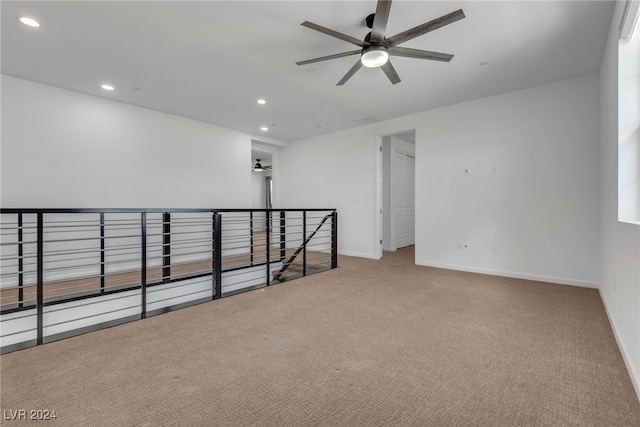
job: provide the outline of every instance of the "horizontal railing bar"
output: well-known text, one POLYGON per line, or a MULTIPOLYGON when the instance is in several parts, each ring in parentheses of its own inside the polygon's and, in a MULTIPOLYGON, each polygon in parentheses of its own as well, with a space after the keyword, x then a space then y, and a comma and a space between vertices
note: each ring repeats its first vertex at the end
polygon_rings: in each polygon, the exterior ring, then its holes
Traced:
POLYGON ((41 213, 46 214, 99 213, 140 213, 144 212, 149 213, 222 213, 265 212, 300 212, 304 211, 313 212, 334 212, 336 208, 294 208, 272 209, 261 209, 241 208, 237 209, 229 208, 220 209, 200 208, 173 208, 169 209, 153 208, 0 208, 0 214, 34 214, 41 213))
MULTIPOLYGON (((179 240, 171 242, 171 245, 188 244, 199 242, 203 242, 204 243, 213 241, 213 239, 209 237, 205 238, 195 239, 182 240, 179 240)), ((155 243, 153 244, 147 244, 147 247, 160 246, 166 245, 167 244, 159 243, 155 243)))
MULTIPOLYGON (((74 254, 94 253, 93 256, 87 257, 74 257, 74 259, 90 259, 96 257, 100 257, 100 251, 99 247, 98 249, 91 251, 77 252, 74 254)), ((110 256, 118 256, 131 255, 136 254, 134 255, 139 255, 140 251, 132 251, 130 252, 121 252, 117 254, 113 254, 110 256)), ((45 259, 44 263, 62 262, 67 261, 67 259, 51 260, 45 259)), ((64 254, 51 254, 47 255, 49 258, 54 257, 58 257, 66 255, 70 255, 70 253, 66 253, 64 254)), ((105 249, 105 255, 107 255, 107 251, 105 249)))
POLYGON ((266 265, 266 262, 262 262, 257 264, 245 264, 228 268, 227 269, 223 269, 222 273, 227 277, 235 277, 240 275, 245 274, 255 273, 255 271, 242 271, 251 268, 261 267, 266 265), (226 274, 227 273, 235 273, 233 274, 226 274))
MULTIPOLYGON (((98 267, 104 263, 99 261, 95 263, 80 264, 68 266, 44 268, 43 270, 44 272, 61 271, 89 267, 98 267)), ((107 265, 127 263, 140 262, 140 259, 128 259, 124 260, 120 260, 108 261, 110 262, 105 261, 104 264, 107 265)))
POLYGON ((125 235, 123 236, 109 236, 99 237, 101 236, 83 238, 67 239, 44 240, 43 243, 47 244, 56 243, 60 243, 71 242, 97 240, 106 239, 104 240, 111 239, 134 238, 140 238, 142 235, 125 235))
MULTIPOLYGON (((125 249, 131 249, 135 248, 139 249, 140 247, 140 243, 133 243, 135 244, 121 245, 116 245, 106 246, 105 248, 105 252, 110 251, 117 251, 125 249)), ((100 251, 100 248, 95 250, 100 251)))
MULTIPOLYGON (((13 268, 11 267, 19 268, 20 264, 19 262, 14 264, 5 262, 9 260, 2 260, 0 263, 2 264, 2 268, 13 268)), ((23 266, 28 265, 33 265, 37 264, 37 261, 33 258, 26 258, 26 262, 24 259, 22 264, 23 266)), ((19 259, 14 259, 11 261, 19 261, 19 259)))
MULTIPOLYGON (((18 272, 2 273, 0 274, 0 278, 10 277, 13 276, 17 275, 21 273, 19 270, 18 272)), ((37 270, 23 270, 22 273, 23 274, 27 275, 30 274, 36 274, 37 272, 37 270)))
POLYGON ((178 297, 169 297, 161 299, 156 300, 148 304, 155 304, 161 302, 168 301, 173 299, 180 298, 186 296, 194 295, 204 293, 206 292, 209 293, 213 290, 209 289, 207 290, 201 290, 188 293, 182 294, 178 297))
MULTIPOLYGON (((93 230, 97 228, 103 227, 106 229, 116 230, 125 229, 136 229, 135 226, 139 227, 141 222, 135 222, 115 224, 109 224, 106 219, 103 225, 98 221, 94 221, 88 224, 76 224, 72 221, 68 222, 73 225, 50 225, 45 222, 44 227, 46 233, 48 229, 60 229, 76 232, 81 230, 70 230, 77 228, 86 228, 90 230, 93 230)), ((48 233, 58 233, 63 231, 51 231, 48 233)))
MULTIPOLYGON (((207 254, 209 254, 209 260, 212 259, 211 255, 211 249, 209 246, 208 250, 205 250, 193 252, 177 253, 175 252, 170 255, 173 257, 178 257, 190 255, 207 254)), ((147 259, 162 259, 166 256, 162 254, 155 256, 147 256, 147 259)))
MULTIPOLYGON (((192 240, 194 241, 177 242, 170 245, 177 249, 181 249, 197 247, 205 247, 207 242, 211 242, 214 240, 206 240, 200 241, 192 240)), ((161 248, 164 246, 170 246, 166 244, 156 243, 158 244, 147 244, 147 248, 155 249, 157 248, 161 248)))
MULTIPOLYGON (((64 324, 81 320, 84 320, 103 315, 115 313, 122 311, 140 307, 140 303, 132 306, 106 311, 90 315, 76 318, 55 323, 47 324, 43 325, 44 328, 62 325, 64 324)), ((52 313, 60 310, 52 310, 45 313, 45 318, 48 313, 52 313)), ((100 302, 94 302, 82 305, 83 306, 91 305, 100 302)), ((61 310, 67 310, 66 309, 61 310)))
MULTIPOLYGON (((87 253, 94 252, 99 256, 101 249, 98 247, 88 247, 90 248, 85 248, 66 250, 60 250, 46 251, 42 254, 46 257, 58 257, 62 256, 83 254, 87 253)), ((135 244, 133 245, 121 245, 115 246, 105 247, 104 251, 107 253, 107 251, 117 251, 125 249, 139 248, 140 244, 135 244)), ((124 255, 122 252, 117 254, 113 254, 119 256, 124 255)), ((64 260, 58 260, 56 261, 50 261, 53 262, 59 262, 64 260)))
POLYGON ((38 255, 34 253, 35 254, 24 254, 21 256, 17 255, 9 258, 0 258, 0 262, 10 261, 22 259, 29 259, 38 255))
MULTIPOLYGON (((30 329, 24 330, 7 334, 1 336, 2 338, 11 337, 9 336, 25 333, 35 331, 38 329, 36 328, 32 328, 30 329)), ((32 315, 35 316, 35 314, 32 315)), ((26 317, 28 317, 27 315, 26 317)))
POLYGON ((37 240, 35 241, 27 241, 17 242, 19 241, 14 242, 0 243, 0 246, 6 246, 22 244, 26 245, 29 244, 37 244, 37 240))
POLYGON ((147 237, 168 236, 178 235, 193 234, 197 234, 212 233, 212 229, 208 229, 210 230, 197 230, 191 231, 177 232, 159 233, 147 234, 147 237))
MULTIPOLYGON (((181 280, 177 281, 170 282, 167 284, 177 284, 174 286, 164 286, 161 288, 158 286, 153 287, 152 289, 148 291, 148 294, 151 294, 159 292, 163 292, 167 290, 173 289, 177 289, 181 287, 190 286, 196 284, 206 283, 210 280, 202 280, 193 282, 185 283, 180 283, 187 280, 181 280)), ((182 294, 178 296, 173 296, 168 299, 173 299, 178 298, 183 296, 182 294)), ((211 291, 210 287, 209 289, 203 290, 206 291, 211 291)))
POLYGON ((159 228, 165 225, 170 225, 174 228, 194 227, 199 226, 206 226, 210 228, 212 224, 212 219, 201 221, 197 221, 189 222, 185 221, 173 220, 169 222, 153 221, 148 220, 147 225, 151 227, 157 227, 159 228))

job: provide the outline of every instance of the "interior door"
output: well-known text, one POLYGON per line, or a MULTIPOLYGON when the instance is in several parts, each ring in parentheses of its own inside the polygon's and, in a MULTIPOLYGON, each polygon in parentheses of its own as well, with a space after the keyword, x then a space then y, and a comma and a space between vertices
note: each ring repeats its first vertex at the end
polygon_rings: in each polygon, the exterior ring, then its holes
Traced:
POLYGON ((406 233, 407 231, 406 240, 407 246, 415 244, 415 157, 408 155, 406 158, 406 186, 407 190, 406 195, 406 233))
POLYGON ((415 244, 415 157, 398 150, 394 150, 393 155, 394 171, 392 179, 393 218, 395 231, 395 248, 401 248, 415 244))

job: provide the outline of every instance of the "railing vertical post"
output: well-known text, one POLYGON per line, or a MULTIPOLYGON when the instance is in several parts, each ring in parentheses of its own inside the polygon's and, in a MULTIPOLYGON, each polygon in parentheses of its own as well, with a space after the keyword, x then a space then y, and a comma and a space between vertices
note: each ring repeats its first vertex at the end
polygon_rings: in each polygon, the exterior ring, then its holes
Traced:
POLYGON ((253 217, 253 211, 250 211, 249 215, 250 229, 250 264, 253 265, 254 261, 254 238, 253 217))
POLYGON ((105 288, 105 215, 103 211, 100 214, 100 285, 101 293, 103 293, 105 288))
POLYGON ((147 280, 147 240, 146 219, 147 217, 146 212, 142 212, 141 215, 141 319, 146 318, 147 294, 146 290, 147 280))
POLYGON ((19 307, 23 307, 24 293, 23 287, 24 283, 24 276, 23 272, 24 268, 23 261, 23 214, 19 212, 18 217, 18 295, 19 307))
POLYGON ((44 297, 43 282, 44 278, 43 269, 43 213, 39 212, 37 215, 37 290, 37 345, 43 344, 43 301, 44 297))
POLYGON ((280 257, 283 261, 286 256, 286 226, 285 211, 280 211, 280 257))
POLYGON ((213 299, 219 299, 222 295, 222 221, 222 216, 216 211, 213 216, 213 278, 214 282, 213 299))
POLYGON ((338 264, 338 218, 337 211, 333 211, 332 218, 332 235, 331 239, 332 245, 332 263, 331 268, 337 268, 338 264))
POLYGON ((303 237, 303 276, 306 276, 307 264, 307 252, 306 248, 307 244, 307 237, 306 224, 307 222, 306 217, 307 219, 306 211, 303 211, 303 233, 302 231, 303 237))
POLYGON ((170 278, 171 274, 171 256, 170 258, 171 250, 170 246, 171 240, 171 231, 170 220, 171 216, 169 212, 164 212, 162 219, 162 237, 163 259, 163 267, 162 272, 163 282, 167 282, 170 278))
POLYGON ((265 212, 266 224, 266 285, 269 286, 271 281, 270 274, 270 248, 271 244, 270 240, 271 228, 271 223, 270 219, 271 211, 267 209, 265 212))

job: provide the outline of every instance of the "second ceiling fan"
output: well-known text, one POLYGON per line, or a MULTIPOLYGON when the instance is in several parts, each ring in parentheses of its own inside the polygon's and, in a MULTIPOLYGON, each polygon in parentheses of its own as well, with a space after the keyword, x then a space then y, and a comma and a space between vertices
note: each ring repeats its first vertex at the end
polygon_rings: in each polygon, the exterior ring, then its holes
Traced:
POLYGON ((360 47, 359 49, 298 62, 297 65, 302 65, 359 54, 362 56, 337 84, 338 86, 343 85, 363 66, 370 68, 380 67, 385 74, 394 85, 401 81, 395 69, 389 60, 389 56, 396 56, 449 62, 454 55, 444 53, 408 48, 397 46, 400 44, 464 18, 465 16, 462 9, 458 10, 397 34, 389 38, 385 38, 385 33, 391 5, 391 0, 378 0, 375 13, 370 15, 366 19, 367 26, 372 29, 362 41, 353 37, 307 21, 303 22, 301 25, 348 42, 360 47))

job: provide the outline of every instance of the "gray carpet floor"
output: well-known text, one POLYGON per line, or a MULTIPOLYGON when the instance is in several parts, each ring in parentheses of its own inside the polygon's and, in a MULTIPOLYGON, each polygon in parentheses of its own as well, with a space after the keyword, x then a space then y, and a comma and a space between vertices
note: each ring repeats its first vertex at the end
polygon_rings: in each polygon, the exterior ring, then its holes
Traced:
POLYGON ((414 266, 411 248, 387 254, 379 261, 340 256, 338 269, 143 320, 0 356, 2 410, 55 410, 57 418, 51 421, 3 421, 2 426, 382 426, 397 425, 438 426, 640 426, 640 405, 617 347, 597 290, 414 266))

